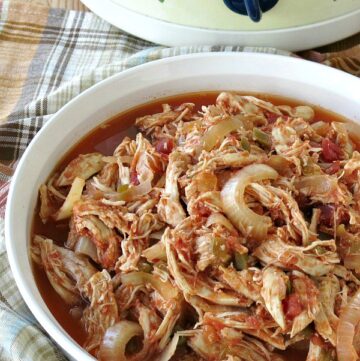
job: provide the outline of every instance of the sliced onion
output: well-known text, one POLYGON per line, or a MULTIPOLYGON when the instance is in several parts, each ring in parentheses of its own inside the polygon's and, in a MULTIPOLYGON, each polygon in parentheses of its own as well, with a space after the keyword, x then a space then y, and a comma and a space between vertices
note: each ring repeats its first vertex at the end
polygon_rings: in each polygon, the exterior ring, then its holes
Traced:
POLYGON ((59 177, 56 183, 57 186, 67 186, 73 183, 73 182, 76 177, 81 178, 85 180, 89 179, 91 176, 99 172, 103 168, 104 164, 102 159, 103 155, 99 153, 90 153, 88 154, 81 154, 70 162, 63 171, 59 177))
POLYGON ((316 122, 311 124, 311 126, 318 135, 325 137, 328 133, 330 128, 330 124, 327 122, 322 121, 318 121, 316 122))
POLYGON ((230 231, 236 231, 236 230, 230 221, 224 216, 220 213, 212 213, 208 218, 206 223, 206 227, 210 227, 211 225, 216 224, 222 225, 230 231))
POLYGON ((268 159, 267 164, 278 172, 283 175, 284 174, 288 171, 290 163, 286 158, 280 155, 272 155, 269 157, 269 161, 268 159))
POLYGON ((161 280, 157 277, 151 274, 143 272, 133 272, 121 275, 121 280, 122 284, 127 285, 132 285, 134 286, 150 284, 163 298, 167 300, 172 299, 178 296, 178 292, 176 288, 169 282, 165 282, 161 280))
POLYGON ((311 121, 314 119, 315 113, 313 109, 309 106, 304 105, 302 106, 298 106, 294 108, 294 115, 295 117, 299 117, 307 121, 311 121))
POLYGON ((358 356, 354 347, 353 344, 355 333, 355 329, 358 325, 360 321, 360 290, 358 290, 354 296, 345 307, 341 312, 337 329, 337 339, 336 346, 338 361, 358 361, 358 356))
POLYGON ((131 321, 123 320, 108 328, 105 333, 104 337, 99 349, 98 358, 101 361, 127 361, 126 352, 126 346, 129 341, 134 337, 143 335, 143 331, 139 324, 131 321))
POLYGON ((332 177, 328 175, 314 175, 312 176, 307 176, 301 177, 297 180, 296 180, 294 184, 296 188, 302 192, 307 195, 319 195, 328 193, 332 190, 337 188, 337 177, 332 177))
POLYGON ((352 122, 345 122, 344 125, 349 134, 350 138, 357 143, 360 142, 360 125, 356 123, 352 122))
POLYGON ((95 245, 88 237, 82 236, 81 236, 76 243, 74 251, 78 254, 83 254, 88 256, 96 262, 98 262, 97 249, 95 245))
POLYGON ((244 235, 248 235, 258 240, 264 239, 272 223, 270 217, 257 214, 246 205, 244 198, 244 194, 246 186, 253 182, 260 181, 266 179, 275 179, 278 177, 278 173, 272 168, 263 164, 253 164, 243 168, 234 174, 225 184, 221 192, 221 196, 223 204, 223 208, 225 213, 231 221, 244 235))
POLYGON ((130 187, 123 191, 119 193, 118 199, 124 201, 128 201, 126 202, 132 201, 140 197, 149 193, 152 189, 151 180, 149 179, 142 183, 137 186, 134 186, 130 187))
POLYGON ((158 242, 152 246, 146 249, 142 252, 142 256, 146 258, 148 261, 155 262, 158 260, 166 260, 166 250, 164 244, 160 241, 158 242))
POLYGON ((75 203, 80 200, 84 186, 85 186, 85 180, 81 178, 76 177, 73 182, 70 190, 63 204, 56 214, 54 215, 54 219, 57 221, 62 220, 68 218, 72 215, 72 211, 75 203))
POLYGON ((179 341, 180 336, 179 333, 175 333, 172 339, 168 344, 164 350, 156 357, 155 361, 169 361, 175 353, 176 351, 177 345, 179 341))
POLYGON ((156 239, 160 240, 162 237, 164 233, 164 230, 159 231, 155 232, 154 232, 150 234, 149 238, 152 239, 156 239))
POLYGON ((209 130, 206 131, 203 137, 203 143, 205 151, 210 151, 220 141, 229 133, 242 127, 243 127, 243 123, 238 116, 233 116, 221 121, 217 124, 212 126, 209 130))

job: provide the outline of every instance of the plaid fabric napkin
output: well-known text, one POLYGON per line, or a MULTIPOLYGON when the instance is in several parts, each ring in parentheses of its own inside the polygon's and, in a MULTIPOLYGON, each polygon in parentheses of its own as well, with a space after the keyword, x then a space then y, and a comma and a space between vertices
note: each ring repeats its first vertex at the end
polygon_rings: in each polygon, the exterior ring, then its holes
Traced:
MULTIPOLYGON (((0 0, 0 361, 22 361, 58 361, 66 359, 34 318, 19 294, 9 267, 4 244, 4 212, 9 183, 17 162, 34 136, 44 123, 65 104, 74 97, 94 84, 114 74, 139 64, 166 57, 190 53, 209 51, 242 51, 265 52, 287 55, 292 55, 288 52, 265 48, 221 47, 188 47, 168 48, 155 45, 128 35, 113 27, 90 12, 66 10, 47 6, 46 1, 0 0)), ((339 52, 334 56, 313 52, 301 54, 313 60, 341 68, 354 74, 360 75, 360 51, 359 46, 344 54, 339 52)))

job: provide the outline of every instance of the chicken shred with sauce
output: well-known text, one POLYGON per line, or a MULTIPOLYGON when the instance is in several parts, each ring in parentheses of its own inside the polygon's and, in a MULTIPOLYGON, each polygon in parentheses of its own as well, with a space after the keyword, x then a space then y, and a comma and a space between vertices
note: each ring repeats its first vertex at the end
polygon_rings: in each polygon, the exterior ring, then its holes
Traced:
POLYGON ((165 104, 162 112, 137 118, 135 124, 139 131, 135 139, 124 138, 109 157, 96 152, 80 155, 40 187, 40 218, 46 224, 69 223, 69 232, 64 246, 44 235, 34 235, 31 250, 32 260, 43 268, 52 286, 63 302, 82 311, 80 317, 87 336, 83 347, 100 360, 137 361, 147 360, 282 361, 293 359, 286 353, 300 345, 308 351, 306 361, 356 361, 360 346, 360 315, 357 306, 360 296, 360 156, 344 123, 319 120, 311 106, 279 106, 255 97, 224 92, 219 94, 215 103, 196 111, 194 104, 188 103, 175 107, 165 104))

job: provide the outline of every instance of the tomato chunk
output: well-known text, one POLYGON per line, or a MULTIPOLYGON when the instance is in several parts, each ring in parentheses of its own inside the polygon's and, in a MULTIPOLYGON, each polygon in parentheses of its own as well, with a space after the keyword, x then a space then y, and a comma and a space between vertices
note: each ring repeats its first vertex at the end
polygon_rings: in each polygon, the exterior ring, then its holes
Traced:
POLYGON ((329 139, 325 137, 322 141, 322 155, 324 160, 328 162, 332 162, 340 159, 342 153, 340 147, 329 139))
POLYGON ((325 170, 326 173, 331 175, 337 173, 340 169, 340 162, 338 161, 334 161, 331 165, 331 166, 326 169, 325 170))
POLYGON ((270 124, 271 124, 275 123, 278 118, 282 116, 279 115, 268 111, 265 111, 264 114, 270 124))
POLYGON ((174 147, 174 143, 172 139, 164 138, 161 139, 157 141, 155 148, 158 153, 169 155, 172 151, 174 147))
POLYGON ((301 313, 303 309, 298 295, 294 293, 292 293, 282 301, 283 309, 285 315, 288 320, 292 320, 301 313))
POLYGON ((326 226, 331 227, 333 226, 334 222, 335 210, 336 210, 335 206, 330 204, 326 204, 319 207, 319 208, 321 212, 320 218, 320 222, 326 226))
POLYGON ((131 184, 135 185, 139 185, 140 184, 136 170, 132 170, 130 173, 130 180, 131 184))

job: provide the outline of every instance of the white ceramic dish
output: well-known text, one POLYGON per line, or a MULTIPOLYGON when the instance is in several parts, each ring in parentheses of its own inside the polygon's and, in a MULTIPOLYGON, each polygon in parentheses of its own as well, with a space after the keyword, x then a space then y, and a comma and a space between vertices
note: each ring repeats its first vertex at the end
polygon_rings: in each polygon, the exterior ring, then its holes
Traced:
POLYGON ((330 0, 282 0, 272 9, 264 14, 260 23, 254 23, 246 17, 231 12, 224 4, 222 0, 166 0, 162 3, 158 0, 80 0, 92 11, 110 23, 136 36, 153 42, 170 46, 211 45, 259 46, 272 47, 292 51, 296 51, 313 48, 340 40, 360 31, 360 0, 343 0, 335 2, 330 0))
POLYGON ((360 123, 360 80, 345 73, 317 64, 294 58, 273 55, 246 53, 205 53, 169 58, 143 65, 114 76, 94 86, 77 97, 57 113, 42 129, 28 147, 17 167, 10 189, 5 218, 7 252, 12 270, 19 289, 24 299, 36 318, 50 335, 73 360, 89 361, 94 359, 68 336, 50 312, 42 299, 35 283, 28 254, 32 219, 40 184, 46 180, 53 168, 69 148, 75 144, 93 128, 105 120, 125 110, 156 98, 190 92, 206 90, 237 90, 262 92, 281 95, 316 104, 337 112, 360 123))

